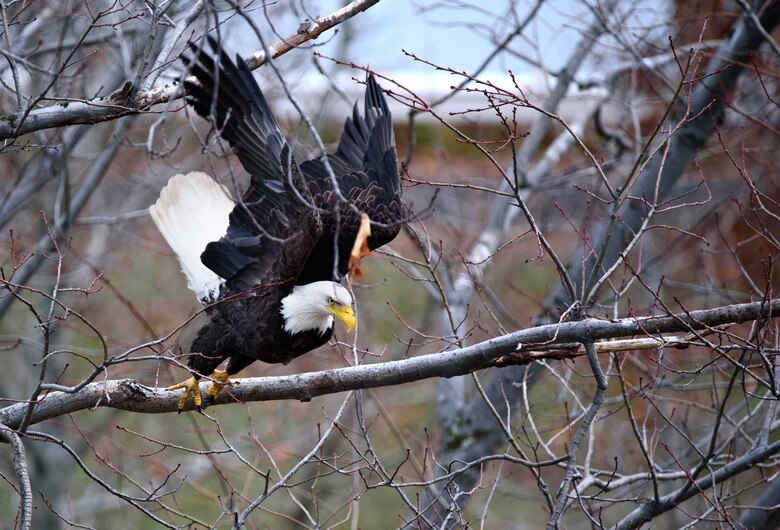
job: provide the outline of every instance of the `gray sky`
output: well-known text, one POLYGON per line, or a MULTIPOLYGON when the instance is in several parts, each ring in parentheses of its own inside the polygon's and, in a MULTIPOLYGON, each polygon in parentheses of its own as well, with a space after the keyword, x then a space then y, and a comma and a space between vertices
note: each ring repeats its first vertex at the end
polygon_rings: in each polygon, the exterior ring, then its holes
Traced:
MULTIPOLYGON (((434 100, 462 79, 417 61, 404 54, 404 50, 442 66, 471 72, 480 65, 496 46, 515 26, 515 21, 525 19, 537 0, 516 0, 513 13, 509 11, 505 0, 382 0, 377 4, 348 22, 357 26, 355 39, 347 44, 344 33, 328 32, 315 41, 315 49, 324 55, 369 66, 434 100), (458 8, 447 7, 458 3, 458 8)), ((550 71, 559 70, 581 37, 581 32, 594 18, 584 0, 546 0, 534 20, 510 46, 517 53, 503 53, 493 60, 481 77, 512 87, 507 71, 517 74, 529 96, 545 93, 549 78, 535 64, 542 64, 550 71)), ((619 3, 621 9, 637 13, 620 23, 622 38, 641 39, 647 36, 647 27, 656 27, 664 15, 665 0, 629 0, 619 3)), ((312 54, 309 48, 279 62, 284 70, 295 67, 288 80, 303 100, 316 100, 315 94, 325 89, 326 82, 310 64, 312 54)), ((303 7, 305 12, 279 19, 270 14, 278 32, 286 36, 305 16, 316 17, 331 13, 344 4, 341 0, 304 0, 295 4, 303 7)), ((258 48, 257 38, 252 32, 242 30, 229 34, 229 44, 237 50, 250 51, 258 48)), ((353 82, 339 81, 339 85, 353 100, 363 90, 353 82)), ((325 67, 343 77, 360 77, 348 69, 334 67, 327 60, 322 62, 325 67)), ((253 12, 254 20, 265 30, 269 29, 260 8, 253 12)), ((598 71, 598 64, 585 64, 580 75, 598 71)), ((451 111, 467 108, 470 103, 453 101, 451 111)), ((608 57, 611 49, 608 40, 599 50, 608 57)), ((265 71, 257 74, 262 77, 271 75, 265 71)), ((278 40, 275 36, 269 38, 269 44, 278 40)), ((593 4, 601 0, 587 0, 593 4)))

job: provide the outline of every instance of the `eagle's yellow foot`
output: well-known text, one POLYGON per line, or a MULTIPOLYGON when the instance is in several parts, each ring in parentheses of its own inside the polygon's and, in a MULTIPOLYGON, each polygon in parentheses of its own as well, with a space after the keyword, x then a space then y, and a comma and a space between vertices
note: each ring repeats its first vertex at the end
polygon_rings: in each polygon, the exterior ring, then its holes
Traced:
POLYGON ((226 385, 231 386, 238 384, 229 380, 229 376, 227 372, 223 370, 214 370, 211 376, 214 381, 211 384, 204 399, 203 404, 206 406, 213 404, 218 396, 226 385))
POLYGON ((200 411, 202 402, 201 396, 199 390, 199 379, 197 379, 193 376, 187 380, 177 384, 168 387, 167 390, 172 391, 184 388, 184 392, 178 404, 178 413, 181 413, 190 394, 193 394, 194 404, 198 411, 200 411))

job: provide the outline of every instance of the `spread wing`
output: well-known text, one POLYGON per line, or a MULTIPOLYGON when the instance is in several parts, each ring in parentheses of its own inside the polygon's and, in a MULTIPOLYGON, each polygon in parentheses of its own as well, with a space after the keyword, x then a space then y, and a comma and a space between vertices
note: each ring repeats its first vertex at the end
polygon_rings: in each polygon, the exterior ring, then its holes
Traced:
POLYGON ((219 241, 209 243, 200 257, 204 265, 226 280, 228 289, 234 293, 260 285, 289 282, 292 287, 321 233, 321 223, 317 212, 304 204, 311 199, 289 147, 281 133, 266 101, 248 67, 239 56, 234 63, 219 47, 217 42, 209 37, 208 42, 211 52, 201 47, 188 62, 189 71, 200 83, 183 82, 188 93, 187 100, 201 116, 211 121, 222 137, 228 141, 242 165, 251 177, 249 186, 230 214, 227 232, 219 241))
POLYGON ((326 212, 320 214, 323 225, 323 236, 309 257, 298 283, 307 283, 312 281, 338 279, 346 273, 349 256, 360 225, 360 212, 367 213, 371 221, 372 234, 368 240, 369 249, 373 250, 391 241, 399 232, 404 216, 391 115, 383 94, 372 74, 368 77, 364 101, 364 112, 361 116, 356 102, 351 117, 347 118, 336 152, 325 156, 335 175, 339 191, 351 206, 342 203, 333 189, 333 181, 321 157, 300 164, 315 205, 326 212))

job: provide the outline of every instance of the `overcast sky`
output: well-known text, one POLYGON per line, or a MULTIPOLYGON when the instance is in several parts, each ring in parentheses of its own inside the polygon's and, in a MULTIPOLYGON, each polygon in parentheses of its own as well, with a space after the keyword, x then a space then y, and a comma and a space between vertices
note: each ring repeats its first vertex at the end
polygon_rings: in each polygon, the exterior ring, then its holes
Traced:
MULTIPOLYGON (((443 65, 471 70, 481 63, 494 47, 493 40, 503 38, 514 26, 514 20, 507 11, 507 0, 460 0, 456 2, 436 0, 383 0, 352 20, 360 27, 357 41, 351 48, 355 56, 380 68, 397 71, 406 70, 429 70, 429 67, 419 64, 404 56, 403 49, 443 65), (441 5, 458 4, 471 7, 446 8, 441 5)), ((580 36, 579 30, 588 26, 593 18, 584 0, 546 0, 533 22, 513 44, 514 49, 536 60, 542 60, 553 69, 561 66, 580 36)), ((635 16, 621 23, 626 28, 635 25, 639 28, 655 25, 664 14, 666 0, 623 0, 619 3, 620 9, 637 12, 635 16)), ((534 68, 518 58, 504 55, 490 66, 492 70, 520 72, 534 68)), ((343 2, 337 0, 307 0, 303 4, 311 15, 322 15, 336 10, 343 2)), ((516 0, 514 4, 517 19, 524 19, 538 0, 516 0)), ((337 50, 338 36, 323 48, 325 53, 337 50)), ((587 0, 597 5, 601 0, 587 0)))
MULTIPOLYGON (((425 91, 427 97, 433 98, 461 80, 404 55, 404 50, 437 64, 459 70, 474 71, 495 48, 495 41, 503 39, 515 26, 513 17, 507 13, 507 0, 382 0, 377 4, 348 22, 356 26, 355 39, 347 44, 344 33, 336 34, 331 30, 315 41, 316 50, 325 55, 366 65, 411 87, 425 91), (459 8, 443 7, 459 3, 459 8)), ((547 79, 532 63, 521 58, 520 54, 555 71, 562 66, 581 37, 581 31, 591 23, 593 16, 583 0, 547 0, 533 21, 511 45, 516 54, 504 53, 492 61, 482 77, 508 84, 508 69, 520 76, 524 85, 531 93, 544 91, 547 79)), ((627 0, 619 2, 620 9, 638 13, 621 24, 622 31, 628 38, 645 36, 647 27, 656 26, 664 15, 666 0, 627 0)), ((326 82, 310 67, 311 53, 311 48, 279 62, 281 67, 301 66, 289 81, 305 90, 317 91, 324 89, 326 82)), ((342 0, 303 0, 305 13, 274 20, 275 30, 286 36, 304 16, 316 17, 331 13, 344 4, 342 0)), ((258 49, 257 37, 245 28, 229 35, 229 45, 246 52, 258 49)), ((515 16, 522 21, 538 0, 516 0, 515 16)), ((353 99, 362 90, 352 82, 339 83, 353 99)), ((264 30, 269 29, 261 10, 254 11, 254 18, 264 30)), ((581 76, 597 70, 597 65, 586 64, 581 71, 581 76)), ((356 76, 354 72, 342 68, 336 70, 342 75, 356 76)), ((610 54, 609 42, 601 45, 603 54, 610 54)), ((278 41, 278 37, 270 37, 268 44, 278 41)), ((333 68, 329 62, 322 61, 326 68, 333 68)))

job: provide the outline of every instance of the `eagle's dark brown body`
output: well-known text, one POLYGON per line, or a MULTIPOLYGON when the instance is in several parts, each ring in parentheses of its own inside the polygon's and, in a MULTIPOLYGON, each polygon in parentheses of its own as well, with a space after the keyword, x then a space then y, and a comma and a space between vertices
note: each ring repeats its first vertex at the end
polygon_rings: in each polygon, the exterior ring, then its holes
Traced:
POLYGON ((288 290, 276 288, 269 289, 257 288, 255 296, 246 297, 246 293, 238 294, 235 299, 228 298, 206 309, 210 322, 201 327, 191 346, 192 353, 188 359, 188 367, 200 374, 210 374, 225 358, 229 359, 226 371, 234 375, 257 359, 269 363, 288 363, 293 359, 325 344, 332 336, 333 328, 322 334, 315 330, 309 330, 292 335, 282 329, 284 324, 279 307, 282 298, 287 295, 288 290))

